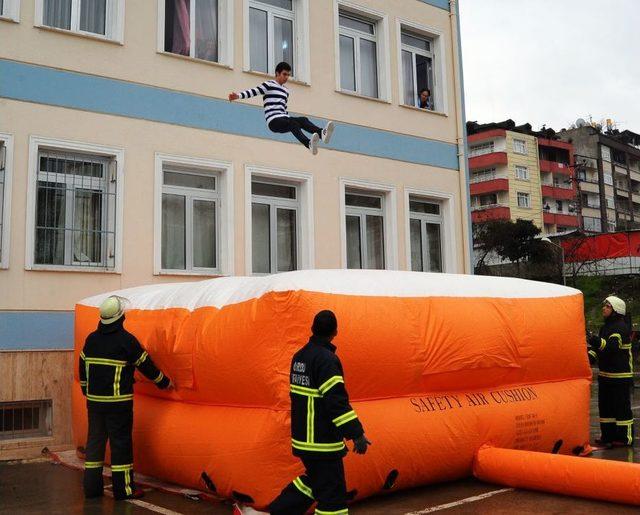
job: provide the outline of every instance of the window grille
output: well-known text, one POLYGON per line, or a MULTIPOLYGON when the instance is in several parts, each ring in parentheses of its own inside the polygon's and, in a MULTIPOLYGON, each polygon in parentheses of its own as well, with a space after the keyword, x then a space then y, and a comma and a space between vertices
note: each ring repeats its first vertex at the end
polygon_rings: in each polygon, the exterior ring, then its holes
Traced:
POLYGON ((117 176, 115 158, 51 150, 40 150, 38 160, 34 265, 68 266, 109 269, 115 267, 115 235, 116 187, 117 176))
POLYGON ((52 433, 52 400, 48 399, 47 400, 22 401, 0 402, 0 440, 6 440, 22 438, 30 438, 42 436, 50 436, 52 433))

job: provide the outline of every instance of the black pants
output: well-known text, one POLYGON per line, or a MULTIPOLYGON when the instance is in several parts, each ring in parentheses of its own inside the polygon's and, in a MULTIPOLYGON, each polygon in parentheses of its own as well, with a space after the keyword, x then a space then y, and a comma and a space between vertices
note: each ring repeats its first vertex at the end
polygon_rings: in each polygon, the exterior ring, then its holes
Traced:
POLYGON ((96 409, 88 408, 88 431, 84 479, 84 487, 85 497, 95 497, 103 494, 103 480, 102 471, 107 438, 110 442, 113 493, 116 500, 123 499, 132 494, 134 489, 133 476, 133 458, 132 441, 133 409, 110 408, 102 408, 96 409))
POLYGON ((338 515, 347 514, 347 493, 343 462, 342 458, 332 459, 313 459, 301 458, 307 472, 303 475, 298 477, 291 483, 285 487, 281 493, 269 506, 269 513, 273 515, 304 515, 314 502, 317 501, 316 513, 334 513, 338 515))
POLYGON ((285 133, 290 132, 304 145, 308 148, 310 140, 303 132, 303 130, 311 134, 317 133, 320 137, 322 133, 322 129, 313 124, 307 117, 280 117, 273 120, 269 123, 270 130, 277 133, 285 133))
POLYGON ((615 379, 599 378, 598 385, 598 395, 599 411, 602 441, 610 443, 615 441, 631 445, 633 444, 633 414, 631 408, 631 393, 632 383, 627 379, 615 379))

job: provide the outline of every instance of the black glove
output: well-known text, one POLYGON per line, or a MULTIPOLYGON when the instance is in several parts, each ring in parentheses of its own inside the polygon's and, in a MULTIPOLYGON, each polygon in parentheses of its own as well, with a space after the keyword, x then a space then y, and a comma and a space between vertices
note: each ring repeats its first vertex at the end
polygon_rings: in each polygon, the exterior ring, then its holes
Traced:
POLYGON ((600 346, 600 337, 597 335, 589 332, 587 340, 589 346, 595 349, 599 348, 600 346))
POLYGON ((358 454, 365 454, 369 445, 372 443, 366 438, 364 434, 362 435, 354 439, 353 442, 354 443, 353 452, 356 452, 358 454))

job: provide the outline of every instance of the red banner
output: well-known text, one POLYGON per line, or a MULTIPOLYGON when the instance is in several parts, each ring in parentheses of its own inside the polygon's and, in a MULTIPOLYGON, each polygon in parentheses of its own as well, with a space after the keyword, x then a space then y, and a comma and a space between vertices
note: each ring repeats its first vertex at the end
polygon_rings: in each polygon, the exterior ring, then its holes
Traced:
POLYGON ((565 262, 578 262, 634 256, 640 256, 640 231, 631 231, 629 232, 620 232, 568 239, 560 243, 564 249, 565 255, 565 262))

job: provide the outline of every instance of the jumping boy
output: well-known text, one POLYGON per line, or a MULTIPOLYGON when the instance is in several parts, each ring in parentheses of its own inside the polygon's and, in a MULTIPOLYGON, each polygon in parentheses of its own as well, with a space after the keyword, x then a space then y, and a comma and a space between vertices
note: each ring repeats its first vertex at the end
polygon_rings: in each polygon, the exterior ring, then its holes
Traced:
POLYGON ((318 143, 321 139, 325 143, 329 143, 334 129, 334 123, 330 120, 323 129, 316 126, 306 117, 290 117, 287 110, 287 103, 289 95, 289 91, 284 85, 288 80, 291 74, 291 66, 285 62, 280 62, 275 68, 275 80, 266 81, 256 87, 239 93, 231 92, 228 97, 230 101, 241 99, 246 99, 262 94, 266 122, 271 131, 277 133, 285 133, 290 132, 316 156, 318 149, 318 143), (311 134, 311 140, 304 134, 303 130, 311 134))

